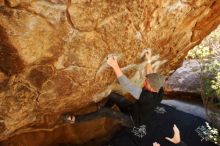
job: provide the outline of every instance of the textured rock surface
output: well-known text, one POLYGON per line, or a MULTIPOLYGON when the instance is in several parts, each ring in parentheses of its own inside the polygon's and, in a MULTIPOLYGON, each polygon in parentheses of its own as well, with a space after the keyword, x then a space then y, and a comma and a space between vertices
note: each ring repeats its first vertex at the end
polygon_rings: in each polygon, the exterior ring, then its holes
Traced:
POLYGON ((90 122, 86 122, 74 125, 74 126, 66 124, 49 130, 47 129, 39 129, 30 133, 24 133, 17 136, 13 136, 13 137, 6 141, 1 142, 1 146, 63 146, 61 145, 66 146, 64 144, 68 145, 72 144, 71 146, 73 146, 73 144, 77 145, 84 143, 85 146, 98 146, 108 139, 111 134, 112 133, 107 133, 107 131, 111 131, 112 132, 116 131, 119 127, 118 128, 118 124, 111 120, 107 119, 98 119, 90 122), (96 138, 98 137, 99 139, 96 138))
POLYGON ((196 99, 196 97, 198 97, 197 99, 201 100, 201 96, 200 77, 200 67, 198 61, 194 60, 186 60, 182 63, 184 64, 174 72, 167 80, 165 88, 167 96, 177 98, 192 99, 196 99))
POLYGON ((1 72, 0 77, 0 140, 4 140, 13 135, 25 132, 29 132, 41 128, 53 128, 56 124, 61 113, 72 111, 76 112, 81 109, 86 108, 89 104, 100 101, 112 91, 116 89, 124 93, 118 86, 113 72, 106 64, 106 57, 110 54, 116 54, 123 70, 136 84, 140 85, 141 81, 139 79, 142 74, 145 63, 140 63, 140 54, 145 46, 152 48, 154 53, 153 62, 154 70, 167 75, 175 70, 180 64, 188 51, 197 44, 211 31, 220 23, 220 0, 161 0, 59 0, 38 1, 32 0, 0 0, 0 68, 1 72))

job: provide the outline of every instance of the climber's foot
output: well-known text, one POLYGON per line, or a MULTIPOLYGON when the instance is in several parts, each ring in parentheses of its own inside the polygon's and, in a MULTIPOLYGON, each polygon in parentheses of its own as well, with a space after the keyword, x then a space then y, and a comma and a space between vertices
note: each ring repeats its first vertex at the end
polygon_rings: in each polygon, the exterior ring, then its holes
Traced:
POLYGON ((72 114, 66 114, 63 116, 63 120, 66 122, 70 122, 68 123, 74 124, 75 122, 75 116, 72 114))

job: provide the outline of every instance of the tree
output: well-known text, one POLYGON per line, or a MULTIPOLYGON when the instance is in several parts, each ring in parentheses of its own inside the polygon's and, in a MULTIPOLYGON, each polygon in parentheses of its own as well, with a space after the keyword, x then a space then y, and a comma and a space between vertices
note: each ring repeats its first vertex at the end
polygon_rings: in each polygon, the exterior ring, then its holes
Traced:
MULTIPOLYGON (((204 106, 205 106, 206 112, 210 120, 216 127, 220 128, 220 26, 203 40, 201 44, 197 46, 189 52, 187 58, 192 58, 197 60, 200 65, 200 72, 201 90, 201 94, 204 106)), ((218 134, 216 142, 220 145, 220 138, 218 134)))

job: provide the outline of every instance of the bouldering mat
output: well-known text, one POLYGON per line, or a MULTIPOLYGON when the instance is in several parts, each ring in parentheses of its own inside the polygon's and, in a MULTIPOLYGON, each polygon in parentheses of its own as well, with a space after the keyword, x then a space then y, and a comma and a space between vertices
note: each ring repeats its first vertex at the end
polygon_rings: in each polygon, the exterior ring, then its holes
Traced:
POLYGON ((138 127, 126 128, 122 128, 122 130, 117 133, 110 141, 105 144, 105 146, 152 146, 154 141, 155 142, 159 142, 161 146, 175 146, 175 144, 173 144, 164 138, 167 137, 173 137, 173 125, 176 124, 180 131, 181 136, 181 140, 185 142, 188 146, 216 146, 213 142, 209 141, 207 137, 203 135, 203 131, 205 127, 207 121, 203 119, 176 109, 173 107, 164 104, 160 104, 160 105, 156 107, 149 121, 138 127))

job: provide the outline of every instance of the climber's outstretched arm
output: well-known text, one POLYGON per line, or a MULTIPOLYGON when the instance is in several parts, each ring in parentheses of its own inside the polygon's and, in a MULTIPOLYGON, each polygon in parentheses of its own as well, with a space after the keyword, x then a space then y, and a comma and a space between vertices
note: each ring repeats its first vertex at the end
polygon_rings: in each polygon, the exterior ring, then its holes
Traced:
POLYGON ((108 65, 110 65, 113 69, 117 77, 120 84, 121 85, 130 93, 132 94, 132 95, 135 99, 139 99, 140 95, 142 91, 142 89, 140 87, 133 85, 130 81, 122 72, 115 57, 114 56, 110 56, 112 57, 109 57, 107 61, 108 65))
POLYGON ((154 72, 153 71, 151 63, 151 56, 152 54, 150 49, 149 49, 145 51, 144 56, 144 60, 148 61, 147 62, 147 64, 145 70, 146 74, 150 74, 154 72))

